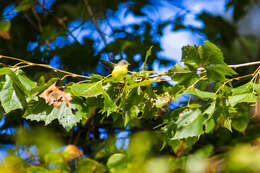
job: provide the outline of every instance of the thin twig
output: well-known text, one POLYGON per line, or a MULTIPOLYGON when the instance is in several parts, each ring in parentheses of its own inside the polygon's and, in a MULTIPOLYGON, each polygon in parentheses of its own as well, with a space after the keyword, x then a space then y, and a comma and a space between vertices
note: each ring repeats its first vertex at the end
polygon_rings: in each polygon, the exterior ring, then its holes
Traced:
MULTIPOLYGON (((248 66, 260 64, 260 61, 256 61, 254 62, 244 63, 242 64, 228 65, 228 67, 236 69, 237 68, 248 66)), ((205 68, 201 67, 197 69, 200 71, 205 70, 205 68)))
POLYGON ((107 43, 105 37, 103 33, 98 25, 97 21, 95 17, 91 7, 88 1, 89 0, 84 0, 84 2, 86 6, 87 9, 92 21, 96 28, 103 41, 106 46, 107 43))
POLYGON ((251 77, 255 75, 255 72, 253 73, 242 76, 237 77, 229 79, 226 81, 217 89, 216 94, 223 88, 224 88, 224 86, 228 83, 233 81, 234 80, 239 80, 239 79, 251 77))
POLYGON ((36 19, 38 23, 39 31, 42 32, 43 30, 42 23, 41 25, 41 20, 38 14, 34 8, 35 7, 31 8, 32 11, 34 16, 35 16, 36 19))
POLYGON ((53 67, 46 64, 38 64, 34 63, 24 60, 18 58, 12 57, 1 55, 0 54, 0 58, 4 58, 18 61, 22 62, 29 65, 30 66, 37 66, 51 69, 55 71, 70 75, 70 76, 75 77, 77 77, 89 79, 89 76, 86 76, 73 73, 59 69, 53 67))
POLYGON ((227 65, 232 68, 236 68, 248 66, 260 64, 260 61, 258 61, 254 62, 247 63, 232 65, 227 65))
POLYGON ((68 30, 67 31, 72 38, 77 42, 80 42, 78 40, 73 34, 66 26, 64 23, 64 20, 60 18, 59 18, 53 14, 51 12, 51 16, 52 14, 57 21, 63 28, 64 30, 68 30))
POLYGON ((30 23, 35 30, 40 32, 37 26, 33 20, 25 13, 24 12, 24 16, 26 20, 30 23))
MULTIPOLYGON (((78 77, 85 78, 89 79, 89 76, 86 76, 73 73, 59 69, 58 69, 46 64, 41 64, 33 63, 29 61, 18 58, 8 56, 0 55, 0 59, 3 58, 19 61, 20 63, 17 64, 13 67, 15 67, 23 63, 26 64, 28 64, 28 66, 38 66, 51 69, 55 71, 57 71, 68 75, 74 77, 78 77)), ((259 72, 260 68, 260 65, 255 71, 254 73, 242 76, 240 76, 233 78, 229 79, 224 85, 229 82, 231 81, 240 79, 252 76, 254 76, 259 72)), ((257 62, 252 62, 248 63, 233 65, 227 65, 232 68, 236 68, 248 66, 259 64, 260 64, 260 61, 255 61, 257 62)), ((154 74, 152 75, 150 75, 149 78, 160 78, 164 76, 168 76, 168 75, 164 73, 164 74, 157 73, 155 72, 150 72, 154 74)), ((196 80, 195 85, 199 80, 205 80, 205 76, 202 76, 197 82, 196 80)), ((128 72, 133 74, 137 72, 135 72, 128 72)), ((106 78, 112 75, 111 74, 105 77, 106 78)), ((194 84, 192 85, 193 87, 194 85, 194 84)))

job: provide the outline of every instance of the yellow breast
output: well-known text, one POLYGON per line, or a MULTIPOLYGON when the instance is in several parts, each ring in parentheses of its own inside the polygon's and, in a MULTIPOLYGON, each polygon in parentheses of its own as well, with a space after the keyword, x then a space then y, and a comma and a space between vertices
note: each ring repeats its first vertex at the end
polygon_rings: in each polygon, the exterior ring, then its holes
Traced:
POLYGON ((117 77, 126 75, 128 72, 128 65, 119 65, 115 66, 112 72, 112 77, 117 77))

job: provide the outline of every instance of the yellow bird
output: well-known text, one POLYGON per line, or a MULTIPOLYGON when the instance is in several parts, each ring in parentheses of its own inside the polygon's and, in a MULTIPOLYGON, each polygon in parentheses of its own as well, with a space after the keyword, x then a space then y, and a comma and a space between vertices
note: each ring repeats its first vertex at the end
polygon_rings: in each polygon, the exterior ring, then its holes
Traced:
POLYGON ((128 67, 130 64, 128 61, 124 60, 119 61, 117 64, 115 64, 111 62, 103 60, 99 60, 104 64, 106 65, 110 68, 113 69, 112 72, 112 77, 118 77, 126 75, 128 72, 128 67))
POLYGON ((124 76, 125 75, 128 73, 128 65, 130 65, 130 64, 129 62, 125 60, 121 60, 120 62, 115 65, 113 70, 112 73, 112 77, 124 76))

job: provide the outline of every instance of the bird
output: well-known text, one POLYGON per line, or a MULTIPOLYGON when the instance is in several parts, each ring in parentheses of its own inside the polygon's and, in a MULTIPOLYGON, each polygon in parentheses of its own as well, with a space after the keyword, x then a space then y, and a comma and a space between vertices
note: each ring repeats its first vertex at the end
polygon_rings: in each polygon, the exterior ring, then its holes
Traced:
POLYGON ((120 77, 126 75, 128 72, 128 67, 130 64, 128 61, 124 60, 119 61, 117 64, 115 64, 109 61, 103 60, 101 59, 100 61, 105 65, 108 70, 112 71, 111 75, 113 76, 111 77, 117 77, 115 78, 120 77))

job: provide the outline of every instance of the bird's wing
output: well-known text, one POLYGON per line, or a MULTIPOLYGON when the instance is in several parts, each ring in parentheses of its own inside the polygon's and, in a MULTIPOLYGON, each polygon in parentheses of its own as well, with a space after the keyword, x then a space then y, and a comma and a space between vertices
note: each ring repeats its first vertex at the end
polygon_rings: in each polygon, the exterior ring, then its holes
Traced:
POLYGON ((112 71, 114 68, 116 64, 112 63, 112 62, 101 59, 100 58, 100 62, 104 65, 107 70, 112 71))

